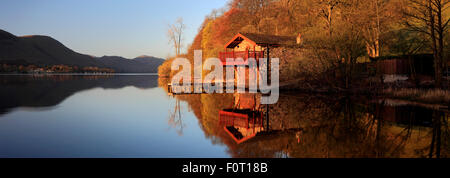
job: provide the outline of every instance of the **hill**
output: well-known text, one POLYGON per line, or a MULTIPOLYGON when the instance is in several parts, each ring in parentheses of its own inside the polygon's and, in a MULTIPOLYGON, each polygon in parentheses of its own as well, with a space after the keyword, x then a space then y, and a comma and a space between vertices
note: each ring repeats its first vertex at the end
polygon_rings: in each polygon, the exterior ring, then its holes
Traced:
POLYGON ((42 36, 38 35, 18 37, 6 31, 0 30, 0 64, 21 65, 34 65, 42 67, 44 66, 63 65, 82 67, 89 67, 108 68, 113 69, 117 72, 130 73, 156 73, 158 66, 164 62, 164 59, 148 56, 144 56, 133 59, 127 59, 122 57, 112 56, 95 57, 88 55, 78 53, 65 46, 58 41, 48 36, 42 36))

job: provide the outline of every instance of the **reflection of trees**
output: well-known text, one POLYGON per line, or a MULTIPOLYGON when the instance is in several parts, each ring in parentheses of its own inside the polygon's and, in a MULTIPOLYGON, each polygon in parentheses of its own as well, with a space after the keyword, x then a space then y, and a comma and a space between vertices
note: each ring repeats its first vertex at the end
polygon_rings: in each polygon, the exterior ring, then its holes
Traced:
POLYGON ((449 134, 448 129, 449 131, 448 116, 445 115, 447 114, 438 111, 434 111, 436 112, 433 112, 433 124, 432 135, 431 144, 430 144, 428 157, 431 158, 435 157, 436 158, 440 158, 441 156, 441 148, 447 149, 442 151, 444 151, 444 153, 447 153, 449 148, 449 134), (441 142, 444 141, 444 143, 441 142))
POLYGON ((185 125, 184 125, 181 114, 181 109, 180 100, 178 99, 176 99, 174 109, 173 111, 169 113, 169 117, 168 122, 169 126, 170 126, 176 129, 177 133, 181 136, 183 133, 183 129, 185 125))
POLYGON ((351 97, 335 97, 316 95, 281 95, 278 103, 270 106, 269 116, 270 120, 270 131, 259 134, 253 138, 237 145, 234 140, 224 132, 223 127, 218 127, 218 114, 220 110, 231 108, 235 101, 232 95, 226 94, 220 95, 208 95, 176 96, 182 100, 188 102, 189 106, 198 118, 201 127, 209 139, 215 144, 223 144, 227 146, 229 154, 233 157, 368 157, 429 157, 431 149, 433 157, 447 157, 449 151, 448 114, 440 112, 441 120, 433 119, 433 124, 423 126, 417 124, 416 120, 421 120, 425 116, 414 108, 407 110, 401 109, 400 115, 394 114, 394 118, 402 116, 401 122, 387 119, 386 113, 391 112, 384 103, 370 104, 368 99, 351 97))
MULTIPOLYGON (((429 144, 430 137, 425 134, 431 131, 431 128, 414 125, 413 120, 423 118, 413 118, 418 116, 413 109, 411 113, 403 113, 402 116, 408 117, 409 123, 400 125, 398 123, 387 121, 380 112, 385 108, 384 104, 371 105, 363 104, 357 104, 349 98, 339 100, 337 105, 329 105, 335 115, 327 119, 322 119, 320 125, 316 127, 309 127, 305 128, 305 145, 296 147, 301 151, 292 150, 297 156, 304 157, 387 157, 424 157, 424 155, 416 150, 429 144)), ((433 129, 441 128, 434 125, 433 129)), ((449 148, 441 145, 440 148, 449 148)), ((445 134, 435 134, 439 136, 445 134)), ((437 139, 440 140, 449 140, 447 139, 437 139)))
POLYGON ((158 87, 162 88, 167 94, 168 92, 168 85, 170 81, 170 78, 166 77, 158 77, 158 87))

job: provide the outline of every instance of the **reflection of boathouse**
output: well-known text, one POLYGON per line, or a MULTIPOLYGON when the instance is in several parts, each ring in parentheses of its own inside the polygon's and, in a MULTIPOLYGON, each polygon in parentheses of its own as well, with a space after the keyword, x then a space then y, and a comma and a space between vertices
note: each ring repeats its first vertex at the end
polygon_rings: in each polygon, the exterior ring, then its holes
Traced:
POLYGON ((235 101, 233 109, 225 109, 219 112, 219 124, 224 127, 224 129, 238 144, 243 142, 256 136, 260 132, 264 130, 263 115, 259 107, 260 107, 259 100, 260 96, 257 94, 245 94, 235 94, 235 101))
POLYGON ((220 125, 224 126, 224 130, 239 144, 243 142, 256 136, 260 132, 264 130, 262 113, 260 112, 248 110, 242 110, 226 109, 228 110, 223 110, 219 112, 219 119, 220 125))
POLYGON ((301 131, 301 128, 293 128, 280 130, 276 130, 270 129, 269 116, 268 118, 269 109, 266 107, 264 107, 260 104, 261 94, 241 93, 235 93, 234 96, 234 107, 230 109, 224 109, 219 112, 219 125, 223 127, 226 133, 238 144, 245 142, 251 139, 254 140, 261 137, 266 138, 273 136, 285 134, 289 133, 290 136, 293 132, 295 139, 301 131))

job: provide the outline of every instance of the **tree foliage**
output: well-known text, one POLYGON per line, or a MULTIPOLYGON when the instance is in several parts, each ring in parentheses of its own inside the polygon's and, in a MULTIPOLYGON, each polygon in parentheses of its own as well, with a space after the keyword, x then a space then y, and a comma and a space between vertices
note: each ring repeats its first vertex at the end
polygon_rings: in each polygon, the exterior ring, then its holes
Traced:
POLYGON ((297 60, 312 58, 328 69, 320 71, 338 71, 348 87, 356 74, 352 72, 359 61, 368 61, 365 59, 383 56, 425 53, 436 53, 442 71, 443 64, 447 64, 448 53, 448 23, 449 15, 448 0, 321 0, 232 0, 226 7, 214 11, 207 16, 192 44, 187 49, 187 58, 193 60, 193 50, 203 50, 203 59, 210 57, 218 57, 218 53, 224 49, 223 45, 239 32, 249 32, 267 34, 296 36, 302 34, 304 48, 312 49, 310 55, 286 59, 281 70, 287 69, 295 71, 284 72, 294 75, 301 73, 302 68, 297 60), (431 2, 436 35, 434 42, 427 24, 431 19, 426 20, 427 15, 416 2, 424 2, 426 11, 426 2, 431 2))

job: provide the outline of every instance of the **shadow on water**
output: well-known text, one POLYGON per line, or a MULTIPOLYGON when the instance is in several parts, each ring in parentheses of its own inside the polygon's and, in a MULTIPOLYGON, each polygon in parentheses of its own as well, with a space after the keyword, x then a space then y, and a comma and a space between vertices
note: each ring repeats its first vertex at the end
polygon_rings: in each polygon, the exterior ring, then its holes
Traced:
POLYGON ((27 107, 35 109, 33 110, 44 109, 51 109, 69 97, 78 92, 95 88, 116 89, 132 86, 139 88, 153 88, 158 86, 157 80, 158 76, 148 75, 0 75, 0 115, 8 113, 12 109, 19 107, 27 107))
POLYGON ((190 109, 198 118, 202 129, 210 140, 215 144, 226 145, 229 153, 232 157, 279 157, 318 158, 342 158, 346 157, 367 158, 436 158, 449 157, 450 146, 449 123, 449 112, 445 109, 432 109, 387 99, 374 99, 369 97, 317 95, 286 93, 281 95, 279 101, 275 105, 265 106, 259 104, 260 94, 220 94, 178 95, 174 97, 178 100, 185 101, 189 104, 190 109))

